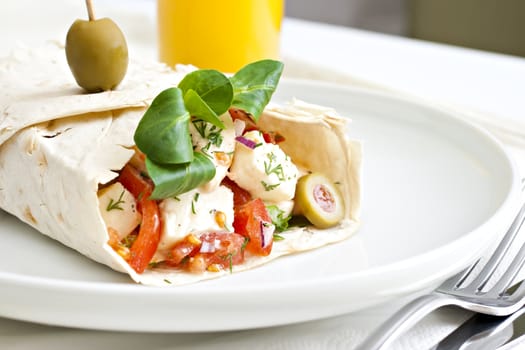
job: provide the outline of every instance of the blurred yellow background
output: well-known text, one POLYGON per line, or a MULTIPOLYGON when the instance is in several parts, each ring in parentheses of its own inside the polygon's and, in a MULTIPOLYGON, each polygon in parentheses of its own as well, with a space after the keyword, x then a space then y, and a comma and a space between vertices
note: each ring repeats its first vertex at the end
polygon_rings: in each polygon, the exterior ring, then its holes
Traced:
POLYGON ((171 66, 175 64, 192 64, 202 68, 213 68, 228 72, 235 72, 248 63, 265 58, 279 59, 279 37, 284 7, 283 0, 223 0, 219 1, 211 0, 190 1, 186 0, 157 0, 159 59, 171 66))

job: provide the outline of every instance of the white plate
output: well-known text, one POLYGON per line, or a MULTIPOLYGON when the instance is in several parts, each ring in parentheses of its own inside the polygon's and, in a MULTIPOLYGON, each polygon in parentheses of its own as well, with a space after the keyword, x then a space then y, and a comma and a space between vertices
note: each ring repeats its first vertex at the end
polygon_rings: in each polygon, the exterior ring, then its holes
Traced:
POLYGON ((111 330, 181 332, 246 329, 317 319, 350 312, 433 285, 463 268, 487 247, 510 220, 518 198, 518 177, 513 163, 499 144, 485 132, 437 109, 385 95, 331 85, 297 81, 283 81, 275 97, 276 101, 288 100, 294 96, 311 102, 335 107, 340 113, 354 119, 349 133, 364 142, 362 230, 350 240, 311 252, 283 258, 257 269, 194 285, 171 288, 157 288, 135 285, 124 275, 112 271, 41 235, 0 210, 0 316, 56 325, 111 330))

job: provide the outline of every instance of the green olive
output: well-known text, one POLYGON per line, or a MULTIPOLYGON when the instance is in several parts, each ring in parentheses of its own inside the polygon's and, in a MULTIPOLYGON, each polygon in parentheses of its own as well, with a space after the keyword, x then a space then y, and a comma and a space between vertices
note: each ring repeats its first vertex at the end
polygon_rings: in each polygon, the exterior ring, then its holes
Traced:
POLYGON ((128 51, 126 41, 122 32, 116 24, 110 18, 102 18, 94 20, 76 20, 72 25, 67 33, 65 50, 68 63, 73 75, 79 86, 90 92, 96 92, 114 89, 122 80, 126 74, 128 63, 128 51))
POLYGON ((313 173, 304 176, 299 179, 297 185, 295 198, 296 204, 299 208, 300 213, 306 217, 315 227, 324 229, 334 226, 342 220, 344 216, 344 203, 340 191, 328 178, 321 174, 317 173, 313 173))

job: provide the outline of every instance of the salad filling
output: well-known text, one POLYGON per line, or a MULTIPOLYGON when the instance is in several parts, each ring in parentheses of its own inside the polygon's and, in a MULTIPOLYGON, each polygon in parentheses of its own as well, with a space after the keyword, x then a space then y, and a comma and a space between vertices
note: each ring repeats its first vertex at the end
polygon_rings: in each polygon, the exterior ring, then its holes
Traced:
MULTIPOLYGON (((156 97, 140 122, 135 133, 135 154, 113 182, 98 191, 99 207, 110 237, 108 244, 139 274, 149 268, 164 267, 180 269, 191 272, 220 271, 244 262, 246 256, 267 256, 271 253, 274 241, 286 239, 285 231, 293 214, 300 214, 300 206, 296 204, 296 188, 299 179, 311 173, 311 169, 301 169, 278 144, 286 139, 275 130, 263 130, 258 126, 257 121, 277 85, 282 69, 281 62, 265 60, 249 64, 230 79, 215 70, 197 70, 187 75, 177 87, 165 90, 156 97), (247 79, 248 75, 260 80, 247 79)), ((342 202, 329 201, 338 194, 324 193, 323 205, 333 213, 333 205, 344 206, 342 202)), ((331 225, 336 225, 343 217, 344 211, 341 207, 331 225)), ((331 191, 339 191, 332 184, 326 184, 331 191)))

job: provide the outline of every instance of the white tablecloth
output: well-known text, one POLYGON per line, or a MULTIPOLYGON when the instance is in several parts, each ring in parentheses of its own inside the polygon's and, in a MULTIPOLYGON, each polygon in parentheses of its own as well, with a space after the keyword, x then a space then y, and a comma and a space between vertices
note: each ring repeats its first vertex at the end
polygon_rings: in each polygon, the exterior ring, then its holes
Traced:
MULTIPOLYGON (((282 57, 286 64, 285 76, 327 80, 345 84, 353 84, 388 90, 460 111, 466 118, 484 125, 505 143, 517 156, 517 160, 525 162, 525 126, 525 109, 523 105, 525 86, 525 59, 439 45, 345 28, 294 20, 286 18, 282 34, 282 57)), ((80 349, 226 349, 351 349, 375 327, 402 304, 415 296, 407 296, 405 299, 336 318, 283 327, 237 332, 194 334, 147 334, 89 331, 39 325, 0 318, 0 349, 53 349, 65 347, 80 349)), ((85 16, 84 1, 51 0, 43 1, 18 0, 0 3, 0 55, 8 54, 12 48, 21 45, 41 45, 44 40, 64 40, 67 29, 75 18, 85 16)), ((129 40, 131 55, 139 55, 146 59, 156 59, 155 10, 153 0, 100 0, 96 2, 98 14, 116 19, 129 40)), ((424 349, 430 347, 468 317, 469 313, 452 308, 445 308, 436 312, 425 319, 395 344, 394 349, 424 349)))

